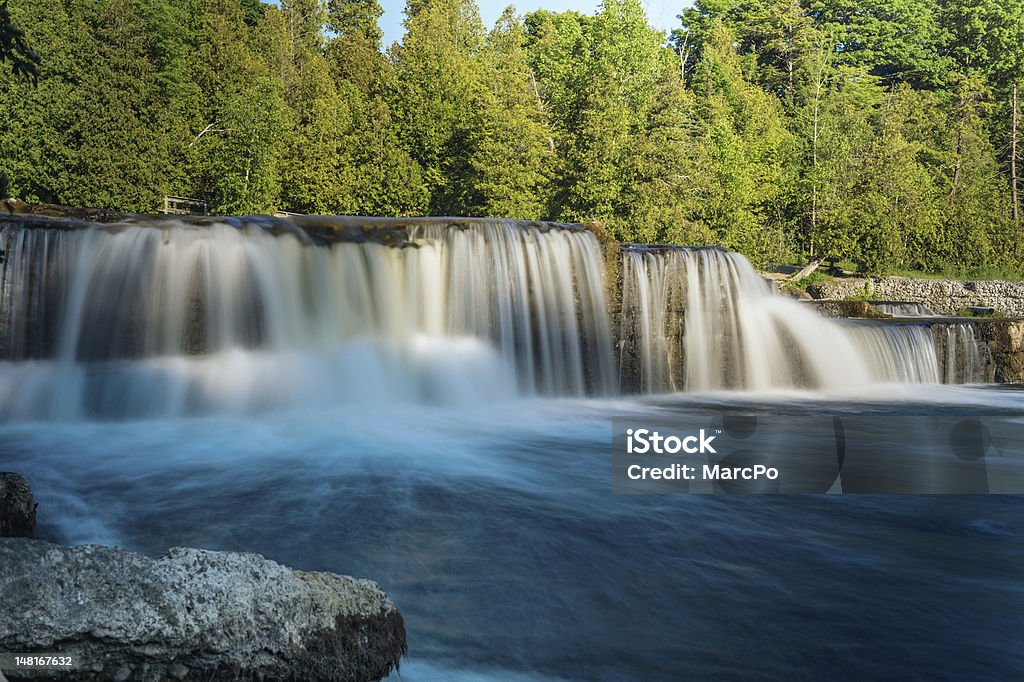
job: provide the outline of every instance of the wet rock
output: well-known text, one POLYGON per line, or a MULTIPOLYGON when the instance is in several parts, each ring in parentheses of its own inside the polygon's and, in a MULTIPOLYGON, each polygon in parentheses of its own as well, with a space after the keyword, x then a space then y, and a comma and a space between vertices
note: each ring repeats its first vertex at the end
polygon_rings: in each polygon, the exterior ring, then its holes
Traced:
POLYGON ((297 572, 256 555, 175 548, 155 560, 118 549, 95 546, 63 547, 37 540, 4 539, 0 541, 0 651, 36 653, 57 651, 75 656, 82 665, 78 670, 47 674, 55 679, 92 680, 258 680, 359 681, 380 679, 396 668, 407 649, 403 619, 385 593, 373 582, 334 574, 297 572))
POLYGON ((31 537, 34 533, 36 525, 36 504, 30 487, 26 479, 16 473, 0 472, 0 537, 31 537))
POLYGON ((970 321, 976 336, 988 345, 994 364, 994 380, 1003 383, 1024 383, 1024 319, 980 319, 970 321))

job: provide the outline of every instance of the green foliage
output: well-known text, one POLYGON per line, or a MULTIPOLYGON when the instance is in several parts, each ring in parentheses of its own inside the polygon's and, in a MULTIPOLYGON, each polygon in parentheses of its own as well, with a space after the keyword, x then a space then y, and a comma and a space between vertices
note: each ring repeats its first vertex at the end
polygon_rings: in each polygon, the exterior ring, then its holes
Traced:
POLYGON ((392 47, 391 54, 396 76, 389 102, 412 157, 421 166, 429 198, 429 211, 438 215, 467 214, 472 203, 469 160, 473 150, 470 141, 477 119, 477 107, 482 91, 482 53, 485 42, 485 32, 475 4, 470 0, 422 0, 409 4, 404 41, 392 47))
POLYGON ((1024 227, 1013 206, 1011 149, 1023 147, 1011 104, 1024 75, 1024 4, 991 0, 696 0, 670 38, 650 27, 641 0, 604 0, 594 15, 539 10, 521 17, 510 7, 488 32, 473 0, 407 0, 404 39, 382 50, 379 0, 285 0, 275 6, 246 0, 0 0, 0 60, 14 67, 0 69, 0 167, 12 177, 11 192, 24 199, 152 212, 166 193, 198 197, 223 214, 283 211, 380 215, 444 214, 603 222, 612 236, 626 241, 726 245, 760 263, 832 258, 852 263, 861 273, 1021 273, 1024 227))
POLYGON ((469 212, 485 215, 525 219, 541 219, 547 215, 556 158, 553 131, 548 127, 534 76, 527 61, 525 28, 509 7, 488 36, 482 69, 483 86, 477 105, 477 123, 470 132, 467 143, 470 148, 471 193, 469 212))
POLYGON ((24 31, 14 24, 8 9, 8 1, 4 0, 0 5, 0 63, 9 62, 14 73, 26 80, 34 83, 38 83, 40 58, 38 54, 31 50, 24 36, 24 31))
POLYGON ((382 38, 382 33, 379 27, 379 19, 383 15, 383 11, 378 0, 327 0, 328 27, 338 35, 359 35, 377 46, 382 38))
POLYGON ((812 286, 836 279, 832 276, 820 269, 813 272, 809 275, 797 281, 786 281, 785 288, 789 291, 796 293, 801 293, 805 292, 812 286))

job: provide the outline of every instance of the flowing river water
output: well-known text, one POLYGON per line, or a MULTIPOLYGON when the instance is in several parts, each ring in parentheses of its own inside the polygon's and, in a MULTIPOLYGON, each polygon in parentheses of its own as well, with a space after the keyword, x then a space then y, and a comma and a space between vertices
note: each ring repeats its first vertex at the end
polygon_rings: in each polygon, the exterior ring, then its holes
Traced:
POLYGON ((399 244, 366 237, 324 245, 289 222, 254 219, 197 224, 168 221, 74 230, 4 224, 0 356, 0 467, 29 477, 38 498, 41 536, 69 544, 100 543, 156 554, 177 545, 259 553, 292 567, 371 577, 389 592, 406 619, 411 650, 400 677, 408 680, 1013 679, 1024 673, 1024 509, 1017 496, 947 495, 613 495, 610 470, 611 418, 688 417, 735 408, 764 416, 1000 414, 1012 426, 1024 419, 1024 393, 985 384, 983 349, 966 325, 856 324, 826 320, 770 291, 743 258, 722 250, 627 246, 622 253, 619 299, 611 319, 601 246, 591 233, 568 227, 498 221, 413 221, 397 233, 399 244))

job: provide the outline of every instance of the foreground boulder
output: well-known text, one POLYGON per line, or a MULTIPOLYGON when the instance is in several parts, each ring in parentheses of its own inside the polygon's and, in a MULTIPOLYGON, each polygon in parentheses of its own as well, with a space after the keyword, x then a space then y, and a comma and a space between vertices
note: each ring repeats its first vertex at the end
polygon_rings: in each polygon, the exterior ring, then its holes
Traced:
POLYGON ((0 537, 31 537, 35 531, 36 523, 36 504, 30 487, 26 479, 16 473, 0 472, 0 537))
MULTIPOLYGON (((64 547, 30 539, 0 539, 0 651, 24 653, 60 652, 74 655, 82 667, 74 671, 47 671, 39 676, 78 680, 256 680, 362 681, 380 679, 397 667, 406 647, 403 619, 385 593, 373 582, 334 574, 296 572, 257 555, 176 548, 157 559, 101 546, 64 547)), ((7 678, 20 679, 8 669, 7 678)))

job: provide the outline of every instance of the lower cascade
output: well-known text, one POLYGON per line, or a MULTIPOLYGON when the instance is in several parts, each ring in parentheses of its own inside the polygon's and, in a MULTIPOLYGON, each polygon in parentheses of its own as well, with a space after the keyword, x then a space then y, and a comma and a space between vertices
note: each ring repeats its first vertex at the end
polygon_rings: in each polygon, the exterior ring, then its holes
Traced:
POLYGON ((776 293, 743 257, 723 249, 624 245, 622 252, 620 315, 614 322, 609 316, 602 245, 593 233, 575 226, 490 219, 362 219, 312 218, 138 219, 111 225, 84 225, 40 219, 0 222, 0 419, 142 418, 213 412, 245 412, 312 401, 463 403, 522 395, 597 396, 626 392, 757 390, 794 387, 844 390, 878 382, 973 382, 985 380, 986 358, 969 325, 954 320, 887 323, 830 320, 776 293), (618 333, 618 364, 612 333, 618 333))
POLYGON ((918 324, 895 324, 827 319, 776 292, 742 256, 717 247, 625 246, 622 253, 622 306, 619 336, 622 385, 643 392, 733 390, 762 390, 776 388, 805 388, 843 390, 883 382, 965 383, 985 380, 985 358, 970 326, 962 323, 918 324))

